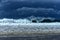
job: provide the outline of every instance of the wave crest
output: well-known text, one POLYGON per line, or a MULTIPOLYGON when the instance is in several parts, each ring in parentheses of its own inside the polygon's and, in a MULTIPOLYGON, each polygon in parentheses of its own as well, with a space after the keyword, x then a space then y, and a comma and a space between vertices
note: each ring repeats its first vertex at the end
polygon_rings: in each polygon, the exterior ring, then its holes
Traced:
POLYGON ((0 19, 0 23, 36 23, 47 22, 45 23, 50 22, 60 22, 60 20, 58 20, 54 18, 46 17, 48 18, 42 17, 38 17, 32 16, 30 17, 25 18, 21 19, 23 18, 17 19, 10 19, 6 18, 0 19))

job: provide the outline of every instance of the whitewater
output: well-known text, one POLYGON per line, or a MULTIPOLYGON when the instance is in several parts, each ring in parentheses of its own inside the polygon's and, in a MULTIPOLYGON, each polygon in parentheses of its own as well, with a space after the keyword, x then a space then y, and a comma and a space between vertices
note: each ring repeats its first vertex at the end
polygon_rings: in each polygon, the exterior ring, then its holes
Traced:
POLYGON ((16 35, 27 35, 25 34, 30 35, 34 34, 32 35, 37 34, 59 34, 60 32, 60 23, 0 23, 0 36, 8 36, 13 35, 11 36, 16 35))

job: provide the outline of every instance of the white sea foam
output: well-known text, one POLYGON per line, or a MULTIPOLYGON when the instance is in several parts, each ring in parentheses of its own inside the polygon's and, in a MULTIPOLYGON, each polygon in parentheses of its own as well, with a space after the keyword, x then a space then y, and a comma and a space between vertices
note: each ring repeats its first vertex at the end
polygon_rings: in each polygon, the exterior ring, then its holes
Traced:
POLYGON ((54 22, 52 21, 56 19, 48 17, 46 18, 42 17, 38 17, 32 16, 27 18, 21 19, 23 18, 17 19, 10 19, 6 18, 0 19, 0 23, 33 23, 32 20, 33 20, 37 21, 34 23, 39 23, 44 20, 47 19, 52 20, 50 21, 54 22))
POLYGON ((0 35, 7 34, 5 36, 10 34, 10 33, 14 34, 18 34, 16 35, 23 33, 21 34, 26 33, 44 33, 42 34, 47 33, 60 33, 60 23, 0 23, 0 35))
POLYGON ((27 19, 11 19, 3 18, 5 19, 0 19, 0 23, 29 23, 32 22, 27 19))

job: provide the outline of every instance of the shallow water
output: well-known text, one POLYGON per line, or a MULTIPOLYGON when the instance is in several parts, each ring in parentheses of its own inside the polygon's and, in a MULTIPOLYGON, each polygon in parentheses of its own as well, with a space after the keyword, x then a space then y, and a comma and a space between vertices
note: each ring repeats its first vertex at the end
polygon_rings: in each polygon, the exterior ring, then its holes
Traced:
POLYGON ((33 36, 29 37, 0 37, 0 40, 60 40, 60 34, 58 35, 51 35, 39 36, 31 37, 33 36))

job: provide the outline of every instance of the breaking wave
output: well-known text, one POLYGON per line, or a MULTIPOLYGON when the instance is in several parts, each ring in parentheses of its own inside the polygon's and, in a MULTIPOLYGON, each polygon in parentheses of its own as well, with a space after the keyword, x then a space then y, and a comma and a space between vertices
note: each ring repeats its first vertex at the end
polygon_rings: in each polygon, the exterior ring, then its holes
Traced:
POLYGON ((0 23, 36 23, 47 22, 60 22, 60 20, 57 20, 53 18, 49 18, 48 16, 48 18, 40 17, 31 16, 31 17, 24 18, 22 19, 23 18, 17 19, 10 19, 6 18, 0 19, 0 23))
POLYGON ((0 23, 29 23, 31 22, 27 19, 11 19, 3 18, 5 19, 0 19, 0 23))

